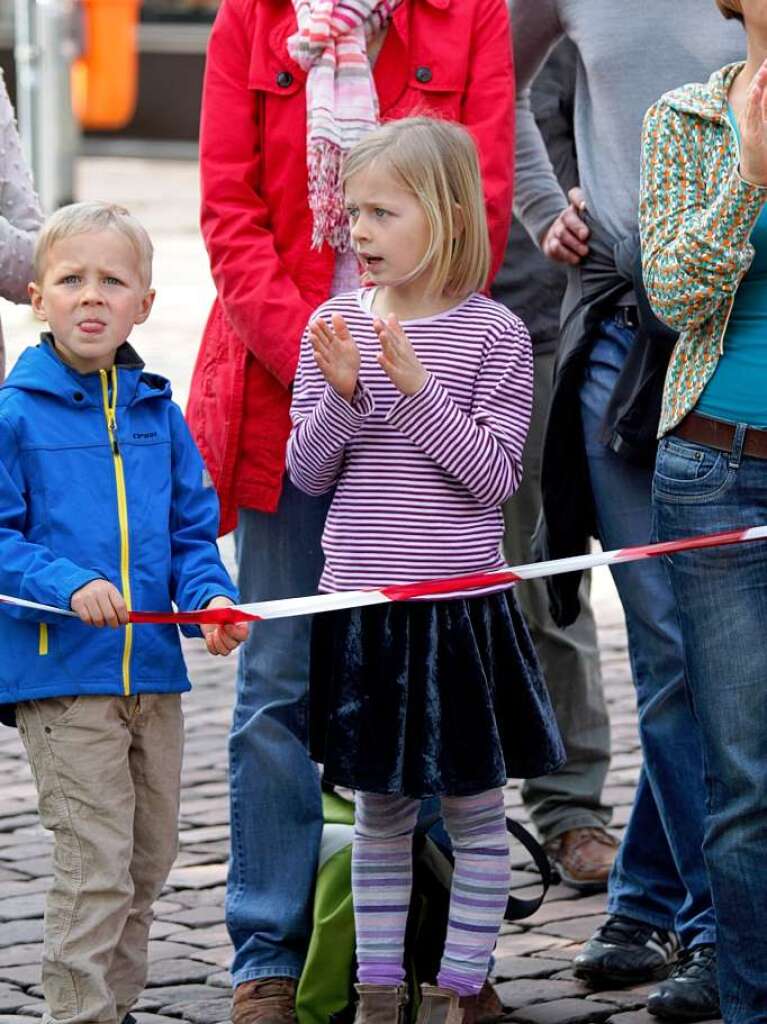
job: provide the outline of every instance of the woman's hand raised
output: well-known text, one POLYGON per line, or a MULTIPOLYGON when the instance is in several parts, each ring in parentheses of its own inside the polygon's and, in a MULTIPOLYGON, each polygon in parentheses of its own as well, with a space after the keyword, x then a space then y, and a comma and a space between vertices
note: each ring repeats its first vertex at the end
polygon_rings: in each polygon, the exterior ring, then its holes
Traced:
POLYGON ((740 170, 741 176, 750 183, 761 186, 767 186, 767 61, 765 61, 754 76, 748 88, 742 113, 739 119, 739 126, 741 139, 740 170))
POLYGON ((330 326, 320 317, 309 325, 309 339, 313 348, 315 360, 325 379, 341 397, 350 402, 356 389, 360 365, 360 354, 355 342, 342 316, 338 314, 333 314, 330 326))

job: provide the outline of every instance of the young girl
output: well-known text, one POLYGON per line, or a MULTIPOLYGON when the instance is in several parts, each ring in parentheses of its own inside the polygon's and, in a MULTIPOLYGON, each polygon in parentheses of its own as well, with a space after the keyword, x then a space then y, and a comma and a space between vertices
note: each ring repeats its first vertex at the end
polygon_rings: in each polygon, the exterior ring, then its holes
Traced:
MULTIPOLYGON (((518 486, 532 395, 532 362, 529 335, 517 317, 479 293, 489 268, 488 238, 476 152, 470 136, 458 124, 413 117, 386 125, 357 144, 348 155, 342 176, 354 248, 372 288, 333 298, 322 306, 305 334, 294 391, 287 467, 296 486, 314 495, 336 487, 323 538, 325 561, 321 590, 335 591, 456 575, 500 567, 501 504, 518 486)), ((511 592, 486 589, 478 596, 390 604, 317 616, 313 625, 310 697, 310 748, 328 780, 357 790, 353 877, 360 1002, 357 1023, 396 1024, 404 998, 403 944, 411 883, 411 840, 421 798, 438 795, 456 859, 448 931, 437 986, 425 986, 420 1021, 471 1020, 474 998, 482 986, 507 902, 509 859, 502 788, 509 776, 533 776, 553 770, 563 762, 562 746, 528 632, 511 592)))

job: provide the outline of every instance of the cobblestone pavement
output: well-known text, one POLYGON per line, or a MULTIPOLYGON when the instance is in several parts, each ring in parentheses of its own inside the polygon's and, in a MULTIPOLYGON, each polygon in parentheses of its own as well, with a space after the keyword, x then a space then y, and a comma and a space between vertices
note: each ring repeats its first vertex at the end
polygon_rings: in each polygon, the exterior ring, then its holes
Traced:
MULTIPOLYGON (((223 910, 228 844, 227 739, 234 685, 234 661, 209 657, 194 640, 185 643, 194 689, 185 699, 187 743, 183 781, 180 852, 157 909, 150 947, 150 981, 135 1015, 139 1024, 217 1024, 228 1021, 230 951, 223 910)), ((204 252, 196 232, 196 170, 185 163, 90 159, 81 162, 80 193, 83 198, 105 198, 127 203, 145 222, 155 236, 158 299, 150 322, 136 334, 135 343, 153 369, 171 376, 177 397, 183 404, 199 335, 212 294, 204 252)), ((593 992, 572 977, 571 960, 605 915, 605 896, 581 896, 561 885, 552 889, 544 906, 530 920, 505 927, 497 948, 497 981, 509 1020, 527 1024, 644 1024, 654 1020, 643 1008, 648 985, 621 991, 593 992)), ((37 820, 33 783, 16 731, 0 729, 0 1024, 36 1024, 44 1011, 39 983, 44 896, 51 870, 51 842, 37 820)), ((615 805, 613 826, 619 833, 627 818, 640 765, 634 698, 630 683, 622 621, 614 592, 605 573, 594 576, 595 604, 599 621, 603 671, 613 730, 613 757, 605 797, 615 805)), ((10 359, 34 339, 36 328, 28 311, 1 304, 10 359)), ((517 895, 533 895, 538 889, 523 856, 517 856, 511 882, 517 895)), ((524 822, 518 789, 511 785, 506 793, 511 814, 524 822)), ((231 559, 231 541, 226 540, 225 550, 231 559)))

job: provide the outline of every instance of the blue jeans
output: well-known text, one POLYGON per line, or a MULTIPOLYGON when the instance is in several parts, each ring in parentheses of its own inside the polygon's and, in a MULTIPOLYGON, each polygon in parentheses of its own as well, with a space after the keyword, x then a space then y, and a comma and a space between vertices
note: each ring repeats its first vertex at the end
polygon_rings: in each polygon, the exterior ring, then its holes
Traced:
MULTIPOLYGON (((704 847, 717 918, 718 964, 723 1017, 728 1024, 764 1024, 767 1020, 767 886, 767 644, 767 542, 751 543, 676 554, 667 558, 672 586, 678 601, 692 699, 701 730, 707 798, 704 847)), ((767 523, 767 461, 741 456, 746 427, 739 426, 729 454, 668 435, 660 444, 652 487, 657 537, 665 540, 767 523)))
MULTIPOLYGON (((626 618, 630 662, 637 695, 640 737, 644 758, 631 815, 609 882, 608 911, 677 932, 684 947, 715 941, 715 922, 702 848, 705 799, 700 735, 687 695, 678 613, 665 568, 658 559, 613 566, 612 572, 626 618)), ((612 452, 600 439, 604 410, 635 334, 615 317, 603 321, 592 349, 581 387, 582 424, 600 542, 606 550, 649 542, 652 536, 651 469, 631 464, 612 452)))
MULTIPOLYGON (((239 660, 236 703, 230 740, 231 851, 226 901, 226 922, 234 948, 232 971, 234 984, 266 976, 300 977, 311 929, 313 891, 322 826, 322 810, 318 773, 306 750, 306 734, 310 617, 299 617, 253 624, 239 660)), ((322 567, 321 536, 329 500, 304 496, 286 479, 278 510, 273 515, 251 510, 240 510, 236 539, 240 595, 245 602, 315 593, 322 567)))

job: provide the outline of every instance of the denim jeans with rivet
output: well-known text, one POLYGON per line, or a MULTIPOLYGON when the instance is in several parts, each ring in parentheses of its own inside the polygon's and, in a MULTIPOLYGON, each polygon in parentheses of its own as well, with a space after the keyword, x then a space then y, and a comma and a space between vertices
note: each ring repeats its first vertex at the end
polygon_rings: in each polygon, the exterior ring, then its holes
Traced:
MULTIPOLYGON (((310 617, 294 617, 253 624, 239 659, 235 708, 229 746, 230 772, 231 851, 226 900, 226 922, 234 948, 232 975, 235 985, 262 977, 300 977, 311 930, 313 889, 322 829, 322 812, 318 770, 306 748, 310 617)), ((273 514, 241 508, 235 537, 240 595, 244 602, 300 596, 316 591, 322 567, 321 537, 330 497, 312 498, 298 491, 286 478, 277 511, 273 514)))
MULTIPOLYGON (((639 732, 644 758, 629 822, 609 881, 608 911, 677 932, 684 946, 715 942, 715 923, 709 883, 702 851, 705 798, 700 732, 688 698, 678 610, 664 565, 657 559, 614 565, 612 571, 626 619, 630 663, 637 696, 639 732)), ((605 320, 597 332, 581 387, 581 412, 591 486, 595 502, 599 539, 606 550, 650 542, 652 531, 652 468, 631 464, 613 452, 602 440, 602 425, 607 402, 637 332, 616 315, 605 320)))
MULTIPOLYGON (((767 543, 760 541, 678 553, 665 558, 679 609, 691 695, 701 734, 705 768, 706 802, 703 849, 711 881, 717 925, 718 965, 722 1011, 726 1024, 765 1024, 767 1020, 767 875, 764 864, 767 851, 767 558, 767 543)), ((658 539, 665 540, 767 524, 767 460, 742 455, 747 426, 739 424, 729 453, 667 435, 659 446, 653 484, 654 521, 658 539)))

